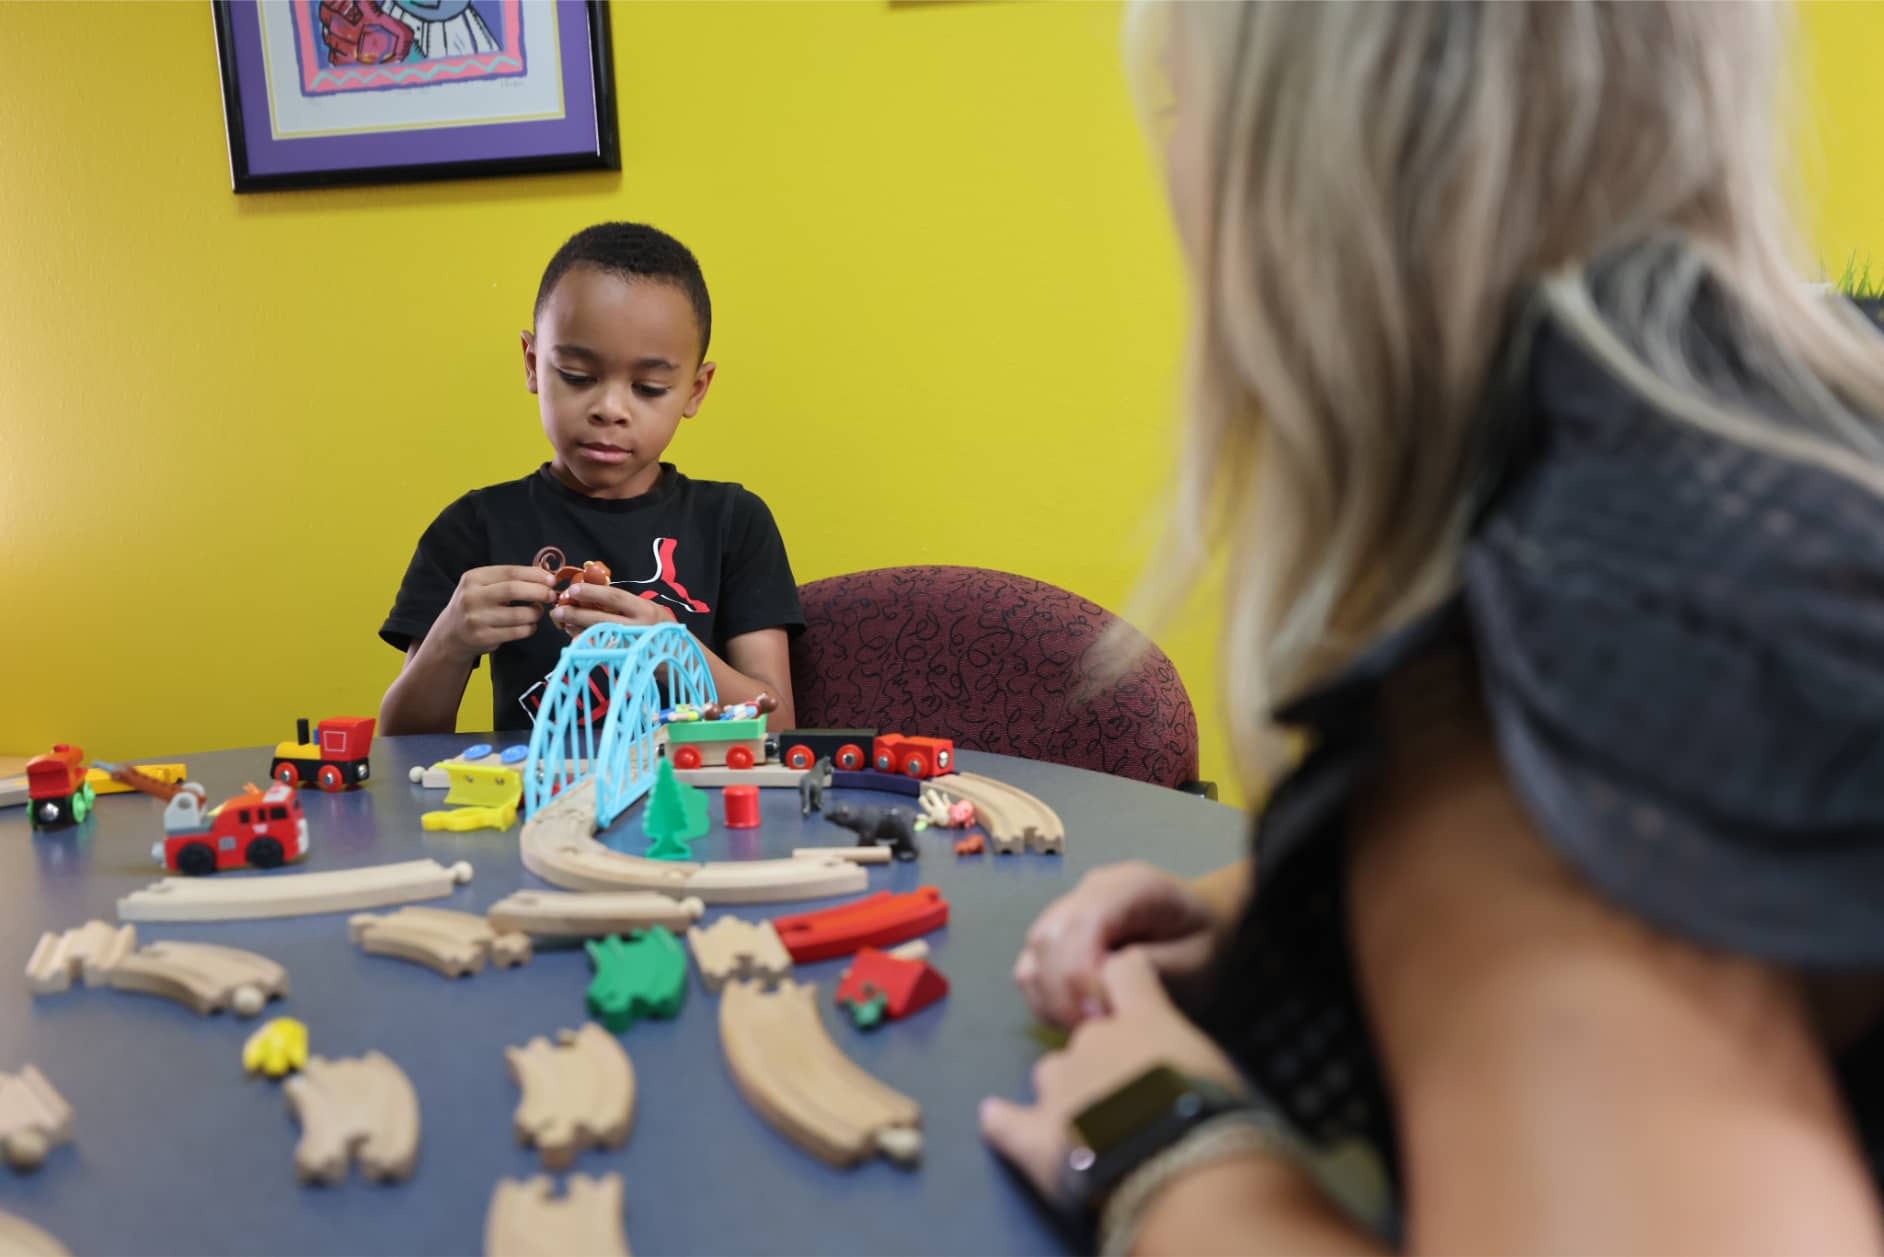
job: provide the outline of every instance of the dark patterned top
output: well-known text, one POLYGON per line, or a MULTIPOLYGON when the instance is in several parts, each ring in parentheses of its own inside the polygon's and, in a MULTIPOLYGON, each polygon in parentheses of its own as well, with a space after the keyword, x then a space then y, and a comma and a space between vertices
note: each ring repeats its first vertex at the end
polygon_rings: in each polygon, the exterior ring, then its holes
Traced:
MULTIPOLYGON (((1356 995, 1344 923, 1344 817, 1382 753, 1374 707, 1383 681, 1412 660, 1438 650, 1470 651, 1507 776, 1546 840, 1603 895, 1674 936, 1801 969, 1884 969, 1884 542, 1884 500, 1845 477, 1733 444, 1657 412, 1545 319, 1518 340, 1509 389, 1487 410, 1508 440, 1465 550, 1461 592, 1279 715, 1314 738, 1314 748, 1277 790, 1256 828, 1260 891, 1224 958, 1226 977, 1205 1022, 1303 1134, 1325 1146, 1353 1138, 1369 1144, 1395 1179, 1394 1122, 1356 995)), ((1875 1030, 1838 1063, 1847 1099, 1876 1168, 1884 1123, 1884 1035, 1875 1030)))

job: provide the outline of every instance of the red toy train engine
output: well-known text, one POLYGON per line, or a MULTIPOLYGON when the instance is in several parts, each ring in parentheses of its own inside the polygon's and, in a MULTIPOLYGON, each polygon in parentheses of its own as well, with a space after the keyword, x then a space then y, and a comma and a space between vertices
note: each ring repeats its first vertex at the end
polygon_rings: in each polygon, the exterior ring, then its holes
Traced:
POLYGON ((269 773, 276 781, 289 786, 315 784, 323 791, 336 792, 365 782, 369 775, 369 756, 376 720, 371 717, 361 718, 331 718, 320 721, 316 728, 317 742, 309 741, 309 722, 304 718, 297 722, 297 741, 278 743, 269 773))
POLYGON ((53 746, 50 752, 32 757, 26 765, 30 821, 34 827, 49 828, 82 822, 90 812, 94 798, 94 790, 88 782, 83 750, 76 746, 60 743, 53 746))

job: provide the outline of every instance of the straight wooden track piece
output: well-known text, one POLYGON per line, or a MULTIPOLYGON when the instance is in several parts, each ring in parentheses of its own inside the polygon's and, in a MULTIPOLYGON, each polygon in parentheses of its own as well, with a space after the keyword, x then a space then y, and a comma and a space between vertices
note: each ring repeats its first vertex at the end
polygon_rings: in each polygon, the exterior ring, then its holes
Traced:
POLYGON ((129 925, 114 927, 101 919, 63 932, 47 932, 41 936, 27 964, 25 973, 28 990, 37 995, 67 991, 75 977, 88 986, 103 984, 102 975, 119 964, 136 949, 135 928, 129 925))
POLYGON ((623 1179, 619 1173, 601 1176, 571 1175, 565 1182, 565 1194, 560 1198, 553 1197, 554 1185, 549 1176, 537 1176, 525 1181, 501 1179, 492 1196, 486 1221, 484 1252, 486 1257, 630 1257, 623 1221, 623 1179))
POLYGON ((513 1118, 519 1143, 538 1147, 546 1170, 567 1171, 582 1148, 620 1148, 626 1141, 633 1121, 636 1085, 632 1062, 618 1040, 592 1021, 575 1030, 559 1030, 556 1044, 539 1035, 522 1047, 504 1050, 510 1075, 524 1093, 513 1118))
POLYGON ((936 777, 927 784, 952 801, 962 800, 972 803, 997 852, 1010 855, 1024 848, 1041 853, 1058 853, 1064 850, 1064 827, 1056 811, 1035 796, 1007 783, 975 774, 963 773, 936 777))
POLYGON ((880 1152, 898 1164, 910 1165, 921 1156, 920 1109, 915 1102, 872 1078, 841 1052, 825 1032, 816 1001, 816 987, 786 980, 770 993, 747 981, 727 985, 720 1006, 720 1033, 728 1067, 740 1092, 769 1123, 804 1150, 836 1167, 852 1166, 880 1152))
POLYGON ((405 1073, 386 1056, 374 1050, 360 1057, 333 1060, 311 1056, 302 1071, 282 1084, 285 1096, 303 1131, 293 1157, 300 1181, 335 1185, 345 1180, 350 1163, 357 1159, 364 1177, 375 1182, 400 1181, 410 1176, 416 1162, 420 1135, 419 1109, 415 1091, 405 1073))
POLYGON ((892 849, 887 846, 869 847, 817 847, 795 848, 792 853, 793 858, 806 859, 836 859, 862 865, 889 864, 892 858, 892 849))
POLYGON ((675 769, 675 777, 680 782, 702 788, 719 788, 727 786, 752 785, 764 788, 795 788, 806 771, 774 765, 757 765, 746 769, 711 766, 692 769, 675 769))
POLYGON ((0 1151, 14 1171, 29 1172, 38 1169, 52 1148, 70 1140, 72 1111, 68 1103, 36 1067, 28 1063, 16 1074, 0 1073, 0 1151))
POLYGON ((706 928, 696 927, 688 931, 688 940, 704 984, 710 992, 718 993, 727 981, 735 979, 754 979, 766 986, 789 976, 792 970, 792 960, 770 921, 751 921, 729 915, 722 917, 706 928))
POLYGON ((699 898, 676 899, 653 891, 635 891, 578 893, 526 890, 514 893, 491 907, 486 916, 494 928, 549 939, 567 939, 600 937, 660 926, 679 933, 688 929, 705 911, 699 898))
POLYGON ((70 1257, 69 1250, 53 1236, 23 1219, 0 1212, 0 1257, 70 1257))
POLYGON ((119 920, 138 922, 194 922, 273 918, 345 912, 443 897, 472 879, 472 867, 463 861, 448 868, 428 859, 350 869, 299 873, 274 873, 208 878, 168 877, 118 900, 119 920))
POLYGON ((359 914, 348 919, 349 938, 370 954, 387 955, 429 967, 449 978, 481 972, 487 960, 502 968, 521 966, 531 960, 532 950, 529 936, 513 931, 498 932, 485 918, 471 913, 421 907, 406 907, 387 915, 359 914))
POLYGON ((611 850, 595 840, 593 781, 566 790, 525 822, 520 839, 521 858, 527 870, 556 886, 579 891, 649 890, 680 898, 699 898, 705 905, 778 902, 855 894, 868 886, 866 870, 840 859, 783 859, 698 863, 652 860, 611 850))
POLYGON ((204 1016, 228 1008, 243 1018, 257 1016, 269 999, 285 995, 290 987, 287 971, 274 961, 248 951, 210 944, 168 941, 152 943, 126 957, 102 975, 110 988, 174 999, 204 1016))

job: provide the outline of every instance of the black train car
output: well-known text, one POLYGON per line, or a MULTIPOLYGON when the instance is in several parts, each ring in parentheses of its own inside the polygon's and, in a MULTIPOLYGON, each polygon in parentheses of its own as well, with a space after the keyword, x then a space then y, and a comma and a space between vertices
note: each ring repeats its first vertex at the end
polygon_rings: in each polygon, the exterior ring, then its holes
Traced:
POLYGON ((818 758, 829 757, 838 771, 861 771, 871 764, 872 745, 878 731, 874 729, 797 729, 781 732, 777 737, 779 761, 785 766, 796 769, 810 769, 818 758))

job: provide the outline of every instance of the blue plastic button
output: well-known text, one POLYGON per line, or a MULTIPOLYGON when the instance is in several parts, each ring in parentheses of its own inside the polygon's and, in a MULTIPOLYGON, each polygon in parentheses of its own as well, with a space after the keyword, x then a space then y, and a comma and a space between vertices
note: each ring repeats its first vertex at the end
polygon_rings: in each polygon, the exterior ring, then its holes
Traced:
POLYGON ((490 755, 493 749, 489 744, 476 744, 463 751, 460 758, 467 761, 484 758, 490 755))
POLYGON ((500 762, 506 764, 513 764, 523 761, 528 757, 529 751, 527 745, 516 745, 505 748, 499 755, 500 762))

